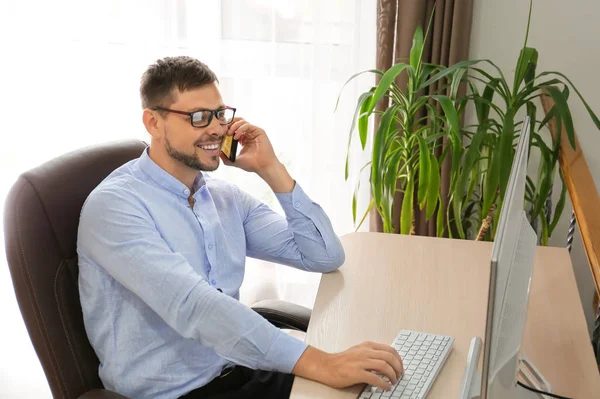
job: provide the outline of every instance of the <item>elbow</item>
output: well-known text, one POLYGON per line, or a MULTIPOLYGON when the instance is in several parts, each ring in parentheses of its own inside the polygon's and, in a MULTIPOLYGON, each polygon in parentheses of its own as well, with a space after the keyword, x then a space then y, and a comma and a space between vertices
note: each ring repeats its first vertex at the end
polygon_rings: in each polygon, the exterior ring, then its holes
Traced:
POLYGON ((325 263, 323 269, 323 273, 327 273, 332 272, 340 268, 344 264, 345 260, 345 253, 342 246, 333 254, 329 258, 325 263))

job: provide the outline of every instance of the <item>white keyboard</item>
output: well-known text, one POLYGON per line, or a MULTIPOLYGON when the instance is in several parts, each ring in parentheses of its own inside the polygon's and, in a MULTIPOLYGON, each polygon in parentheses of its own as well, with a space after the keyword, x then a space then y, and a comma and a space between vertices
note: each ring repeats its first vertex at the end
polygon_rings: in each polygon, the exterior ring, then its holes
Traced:
MULTIPOLYGON (((434 381, 453 347, 454 337, 406 330, 401 330, 396 337, 392 345, 402 357, 405 372, 390 391, 384 391, 368 384, 360 395, 358 399, 422 399, 426 397, 434 381)), ((387 377, 382 377, 388 381, 387 377)))

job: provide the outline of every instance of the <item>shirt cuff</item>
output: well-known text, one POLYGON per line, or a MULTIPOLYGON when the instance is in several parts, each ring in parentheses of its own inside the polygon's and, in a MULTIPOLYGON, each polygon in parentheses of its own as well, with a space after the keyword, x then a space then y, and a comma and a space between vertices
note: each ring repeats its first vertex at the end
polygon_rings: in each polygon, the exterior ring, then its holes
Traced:
POLYGON ((278 334, 275 338, 264 359, 267 366, 272 368, 273 370, 285 373, 291 373, 299 359, 307 348, 309 345, 293 337, 282 331, 278 331, 278 334))
POLYGON ((275 193, 275 195, 281 205, 282 209, 288 217, 294 215, 295 212, 299 212, 305 216, 310 207, 314 205, 314 203, 302 189, 298 183, 296 182, 294 189, 289 193, 275 193))

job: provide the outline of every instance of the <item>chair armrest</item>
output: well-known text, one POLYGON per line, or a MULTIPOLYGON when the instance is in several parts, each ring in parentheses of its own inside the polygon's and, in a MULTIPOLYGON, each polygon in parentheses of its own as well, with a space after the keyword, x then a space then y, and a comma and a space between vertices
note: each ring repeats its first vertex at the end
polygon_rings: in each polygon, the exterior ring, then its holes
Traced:
POLYGON ((84 393, 77 399, 128 399, 128 398, 115 392, 103 389, 95 389, 84 393))
POLYGON ((306 307, 282 300, 271 299, 257 302, 250 307, 278 328, 283 328, 303 331, 306 332, 307 330, 312 310, 306 307))

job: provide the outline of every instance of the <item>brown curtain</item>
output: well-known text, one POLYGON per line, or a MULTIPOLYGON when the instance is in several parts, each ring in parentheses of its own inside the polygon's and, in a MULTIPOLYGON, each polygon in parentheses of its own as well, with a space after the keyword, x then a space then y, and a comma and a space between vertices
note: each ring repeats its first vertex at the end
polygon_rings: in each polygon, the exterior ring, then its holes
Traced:
MULTIPOLYGON (((425 32, 435 4, 435 12, 423 54, 425 62, 449 66, 468 58, 472 20, 473 0, 377 0, 377 39, 376 68, 385 71, 400 59, 408 59, 413 37, 416 27, 420 24, 425 32)), ((436 219, 435 215, 427 222, 424 212, 418 211, 415 215, 415 234, 436 236, 436 219)), ((451 159, 447 156, 442 166, 441 189, 444 210, 447 208, 451 159)), ((398 194, 394 202, 394 221, 396 232, 399 232, 399 221, 402 197, 398 194)), ((382 221, 375 210, 371 215, 370 231, 382 231, 382 221)), ((397 81, 400 87, 406 87, 406 79, 403 74, 397 81)), ((376 109, 385 110, 385 102, 380 102, 376 109)), ((376 115, 375 126, 379 125, 379 115, 376 115)))

